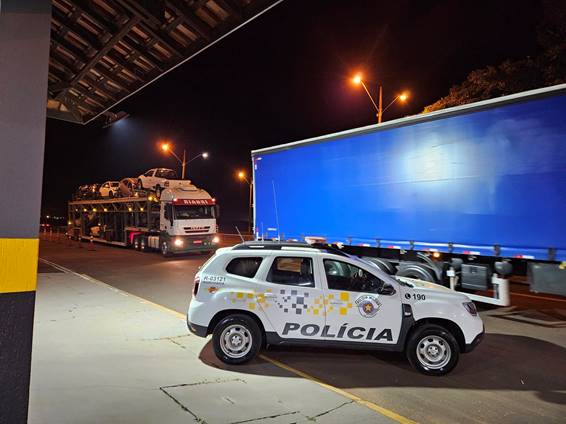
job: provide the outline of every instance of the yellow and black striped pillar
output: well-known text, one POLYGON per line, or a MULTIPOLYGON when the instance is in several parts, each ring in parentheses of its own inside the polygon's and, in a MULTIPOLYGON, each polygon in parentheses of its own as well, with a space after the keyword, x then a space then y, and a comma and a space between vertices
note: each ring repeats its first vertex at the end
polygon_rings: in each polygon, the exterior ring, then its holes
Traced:
POLYGON ((0 0, 0 423, 27 423, 33 324, 38 254, 38 238, 45 130, 51 8, 50 0, 0 0))

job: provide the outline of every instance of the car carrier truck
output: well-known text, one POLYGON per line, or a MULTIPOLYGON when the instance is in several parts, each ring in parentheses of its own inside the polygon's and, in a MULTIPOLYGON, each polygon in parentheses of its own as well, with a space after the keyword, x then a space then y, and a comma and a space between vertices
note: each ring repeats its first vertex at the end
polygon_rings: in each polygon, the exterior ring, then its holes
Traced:
POLYGON ((312 240, 340 245, 348 252, 368 257, 385 272, 442 284, 471 293, 473 299, 500 305, 509 305, 507 278, 511 273, 526 275, 532 291, 566 295, 566 83, 444 110, 253 151, 254 194, 256 239, 312 240))
POLYGON ((120 198, 88 199, 68 202, 69 229, 68 233, 75 239, 84 239, 122 246, 131 247, 141 251, 158 250, 165 256, 179 253, 194 252, 207 252, 215 249, 219 241, 217 230, 218 207, 215 200, 209 193, 186 182, 182 187, 163 189, 159 198, 150 192, 144 191, 136 192, 137 196, 120 198))

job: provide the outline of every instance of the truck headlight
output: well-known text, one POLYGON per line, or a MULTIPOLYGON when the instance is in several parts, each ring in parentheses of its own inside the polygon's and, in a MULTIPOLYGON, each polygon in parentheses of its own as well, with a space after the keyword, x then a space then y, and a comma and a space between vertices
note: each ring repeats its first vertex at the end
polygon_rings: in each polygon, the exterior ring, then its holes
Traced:
POLYGON ((463 305, 466 310, 473 316, 477 316, 477 311, 476 307, 474 303, 470 301, 471 302, 464 302, 463 305))
POLYGON ((178 238, 177 237, 174 241, 174 245, 177 247, 179 247, 183 246, 184 242, 182 239, 178 238))
POLYGON ((218 236, 214 236, 212 240, 212 243, 216 244, 220 242, 220 238, 218 236))

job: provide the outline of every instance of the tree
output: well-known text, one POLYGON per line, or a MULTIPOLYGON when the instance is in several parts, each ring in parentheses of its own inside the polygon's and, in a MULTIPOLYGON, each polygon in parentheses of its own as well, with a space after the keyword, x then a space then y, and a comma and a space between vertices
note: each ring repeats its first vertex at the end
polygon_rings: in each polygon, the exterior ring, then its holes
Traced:
POLYGON ((426 113, 446 108, 497 97, 523 91, 566 82, 566 8, 561 0, 543 0, 543 16, 537 28, 537 39, 544 52, 535 58, 528 57, 524 59, 513 61, 507 60, 497 66, 489 66, 471 72, 463 83, 451 87, 447 96, 424 108, 423 113, 426 113))

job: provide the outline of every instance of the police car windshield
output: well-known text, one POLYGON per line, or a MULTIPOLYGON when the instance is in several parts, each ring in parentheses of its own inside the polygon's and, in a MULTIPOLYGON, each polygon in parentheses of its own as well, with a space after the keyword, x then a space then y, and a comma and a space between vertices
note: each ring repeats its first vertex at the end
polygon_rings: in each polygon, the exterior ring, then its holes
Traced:
POLYGON ((198 206, 178 205, 174 205, 174 218, 179 220, 190 219, 207 219, 214 218, 214 206, 198 206))

